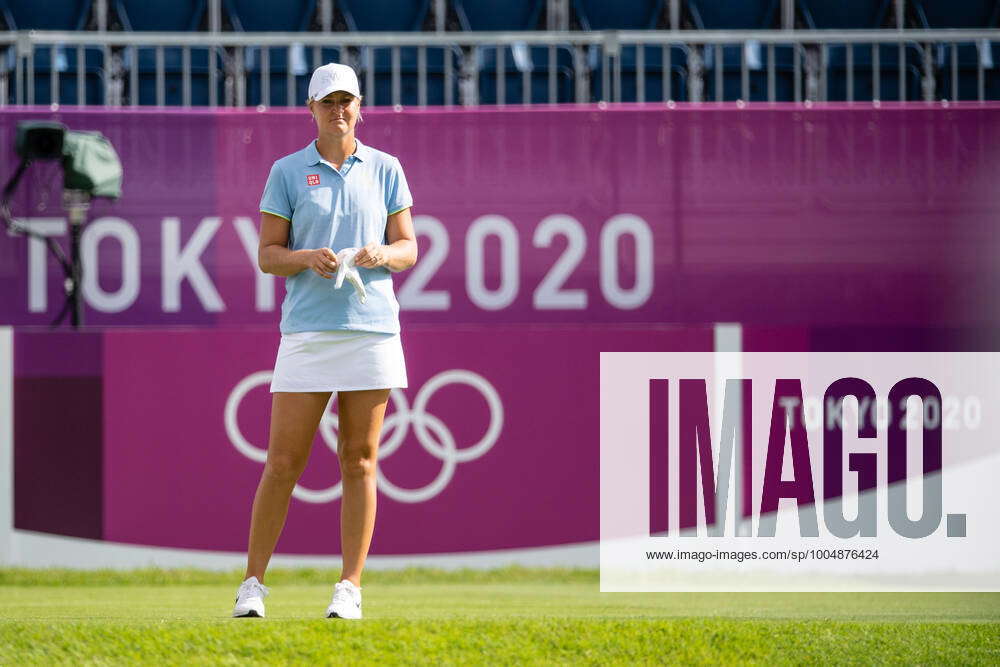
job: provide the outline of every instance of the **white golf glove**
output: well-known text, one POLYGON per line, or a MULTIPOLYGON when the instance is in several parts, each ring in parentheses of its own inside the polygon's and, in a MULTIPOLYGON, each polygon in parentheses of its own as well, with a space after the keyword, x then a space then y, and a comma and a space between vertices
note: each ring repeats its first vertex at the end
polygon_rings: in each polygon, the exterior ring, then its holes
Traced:
POLYGON ((355 255, 359 252, 359 248, 350 247, 340 250, 337 254, 338 267, 334 287, 337 289, 341 288, 345 279, 353 286, 356 293, 362 304, 366 303, 366 291, 362 280, 358 270, 354 263, 355 255))

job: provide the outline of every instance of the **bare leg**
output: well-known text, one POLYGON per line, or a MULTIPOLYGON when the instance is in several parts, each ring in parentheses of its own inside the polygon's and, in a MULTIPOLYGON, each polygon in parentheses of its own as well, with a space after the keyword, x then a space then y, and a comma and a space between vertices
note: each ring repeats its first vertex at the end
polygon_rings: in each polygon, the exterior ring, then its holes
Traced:
POLYGON ((376 510, 376 468, 379 439, 390 389, 340 392, 338 396, 339 436, 339 458, 343 483, 343 498, 341 510, 341 532, 343 563, 341 580, 346 579, 359 586, 373 532, 376 510))
POLYGON ((292 491, 306 465, 316 430, 328 403, 331 392, 300 393, 273 393, 270 432, 267 459, 254 499, 248 548, 248 561, 245 578, 256 576, 262 583, 265 571, 285 522, 292 491))

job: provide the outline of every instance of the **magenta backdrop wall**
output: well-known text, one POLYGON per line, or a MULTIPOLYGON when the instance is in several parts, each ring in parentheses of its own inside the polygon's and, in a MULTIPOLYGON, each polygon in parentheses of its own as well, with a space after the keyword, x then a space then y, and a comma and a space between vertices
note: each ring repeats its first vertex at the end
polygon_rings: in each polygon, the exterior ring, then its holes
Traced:
MULTIPOLYGON (((595 540, 598 536, 598 352, 616 350, 712 350, 712 322, 740 322, 744 349, 991 349, 999 318, 996 220, 1000 218, 1000 105, 764 108, 702 107, 555 108, 366 113, 361 139, 400 157, 413 190, 422 256, 417 269, 397 276, 410 378, 387 423, 379 522, 372 553, 406 554, 522 547, 595 540), (974 332, 960 341, 947 331, 974 332)), ((0 233, 0 324, 20 325, 15 340, 15 519, 18 527, 139 544, 238 551, 245 548, 250 502, 260 472, 269 406, 265 375, 273 367, 282 284, 255 269, 257 202, 270 162, 310 141, 309 117, 300 112, 196 111, 0 111, 0 150, 13 170, 13 130, 21 118, 57 118, 74 129, 100 129, 116 144, 126 169, 124 196, 118 203, 96 202, 84 235, 90 332, 78 340, 25 327, 48 323, 61 306, 61 275, 37 243, 0 233), (55 420, 51 404, 99 407, 55 420)), ((278 550, 287 553, 336 553, 339 503, 330 421, 319 436, 278 550)), ((34 164, 14 201, 14 214, 66 242, 58 169, 52 164, 34 164)))
MULTIPOLYGON (((1000 213, 1000 105, 941 106, 803 107, 787 105, 752 107, 569 107, 483 110, 369 111, 358 135, 369 144, 399 156, 410 180, 421 237, 422 269, 397 277, 406 323, 715 322, 828 325, 975 326, 996 322, 997 244, 994 224, 1000 213)), ((14 125, 25 118, 55 118, 75 129, 101 129, 118 147, 125 169, 124 197, 117 203, 97 202, 84 237, 92 261, 87 322, 98 325, 274 324, 283 291, 279 280, 255 282, 254 250, 259 195, 271 161, 306 145, 313 133, 305 111, 4 111, 0 112, 0 150, 12 171, 14 125)), ((26 239, 0 235, 0 324, 46 324, 61 306, 61 276, 40 251, 32 257, 26 239)), ((15 214, 64 239, 57 169, 52 165, 34 164, 14 203, 15 214)))
MULTIPOLYGON (((709 328, 620 330, 613 329, 580 330, 470 327, 449 331, 416 326, 403 335, 411 386, 390 406, 380 468, 391 489, 383 481, 373 553, 390 554, 453 552, 563 544, 597 539, 598 493, 598 383, 600 350, 713 349, 709 328), (393 452, 396 428, 407 431, 393 452)), ((262 468, 262 462, 248 457, 235 442, 241 435, 250 447, 265 448, 270 400, 266 380, 252 376, 272 368, 278 337, 272 333, 218 329, 104 333, 103 538, 113 541, 164 546, 239 551, 246 547, 250 505, 262 468), (235 424, 227 423, 227 404, 235 424)), ((294 498, 279 550, 285 553, 339 553, 339 500, 294 498)), ((318 436, 301 486, 316 492, 334 486, 339 480, 333 436, 318 436)))

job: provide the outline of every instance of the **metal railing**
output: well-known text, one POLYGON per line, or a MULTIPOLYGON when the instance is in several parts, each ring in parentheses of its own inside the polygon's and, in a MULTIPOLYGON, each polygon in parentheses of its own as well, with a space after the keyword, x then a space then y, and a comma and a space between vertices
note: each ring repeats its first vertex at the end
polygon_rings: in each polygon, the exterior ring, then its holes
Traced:
POLYGON ((174 103, 193 106, 193 81, 208 85, 203 105, 240 107, 248 105, 248 85, 255 86, 258 103, 272 104, 271 85, 285 84, 284 106, 303 104, 297 92, 313 67, 332 51, 358 70, 368 105, 402 105, 508 103, 508 83, 521 79, 521 103, 653 101, 723 101, 729 99, 771 101, 881 100, 887 71, 898 77, 897 99, 960 99, 962 77, 975 77, 975 95, 968 98, 983 101, 1000 74, 992 55, 1000 41, 1000 30, 892 30, 836 31, 771 30, 763 31, 439 32, 393 33, 178 33, 25 31, 0 33, 0 50, 7 51, 0 67, 0 104, 83 104, 89 102, 112 106, 174 103), (844 95, 830 95, 831 77, 844 77, 844 95), (141 101, 140 77, 151 82, 156 94, 141 101), (271 63, 270 48, 285 47, 286 62, 271 63), (167 79, 179 84, 180 98, 168 100, 167 79), (66 99, 60 82, 75 81, 73 97, 66 99), (436 98, 428 93, 431 79, 442 83, 436 98), (153 53, 153 67, 140 65, 140 55, 153 53), (205 58, 205 66, 192 67, 192 54, 205 58), (404 95, 403 77, 417 89, 404 95), (175 60, 179 52, 180 65, 167 66, 167 54, 175 60), (429 53, 440 59, 440 66, 428 64, 429 53), (944 91, 937 81, 943 77, 950 82, 944 91), (779 77, 790 89, 778 92, 779 77), (652 85, 659 85, 659 95, 648 94, 652 85), (491 54, 495 60, 486 68, 483 64, 491 54), (389 83, 378 93, 377 81, 389 83))

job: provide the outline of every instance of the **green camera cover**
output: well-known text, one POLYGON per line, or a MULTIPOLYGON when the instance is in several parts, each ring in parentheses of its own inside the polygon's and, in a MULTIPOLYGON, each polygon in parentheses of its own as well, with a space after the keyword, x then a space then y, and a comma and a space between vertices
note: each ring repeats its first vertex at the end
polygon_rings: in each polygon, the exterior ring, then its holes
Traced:
POLYGON ((93 197, 103 197, 117 200, 121 195, 123 170, 117 154, 111 143, 99 132, 68 131, 65 136, 63 147, 64 188, 90 192, 93 197))

